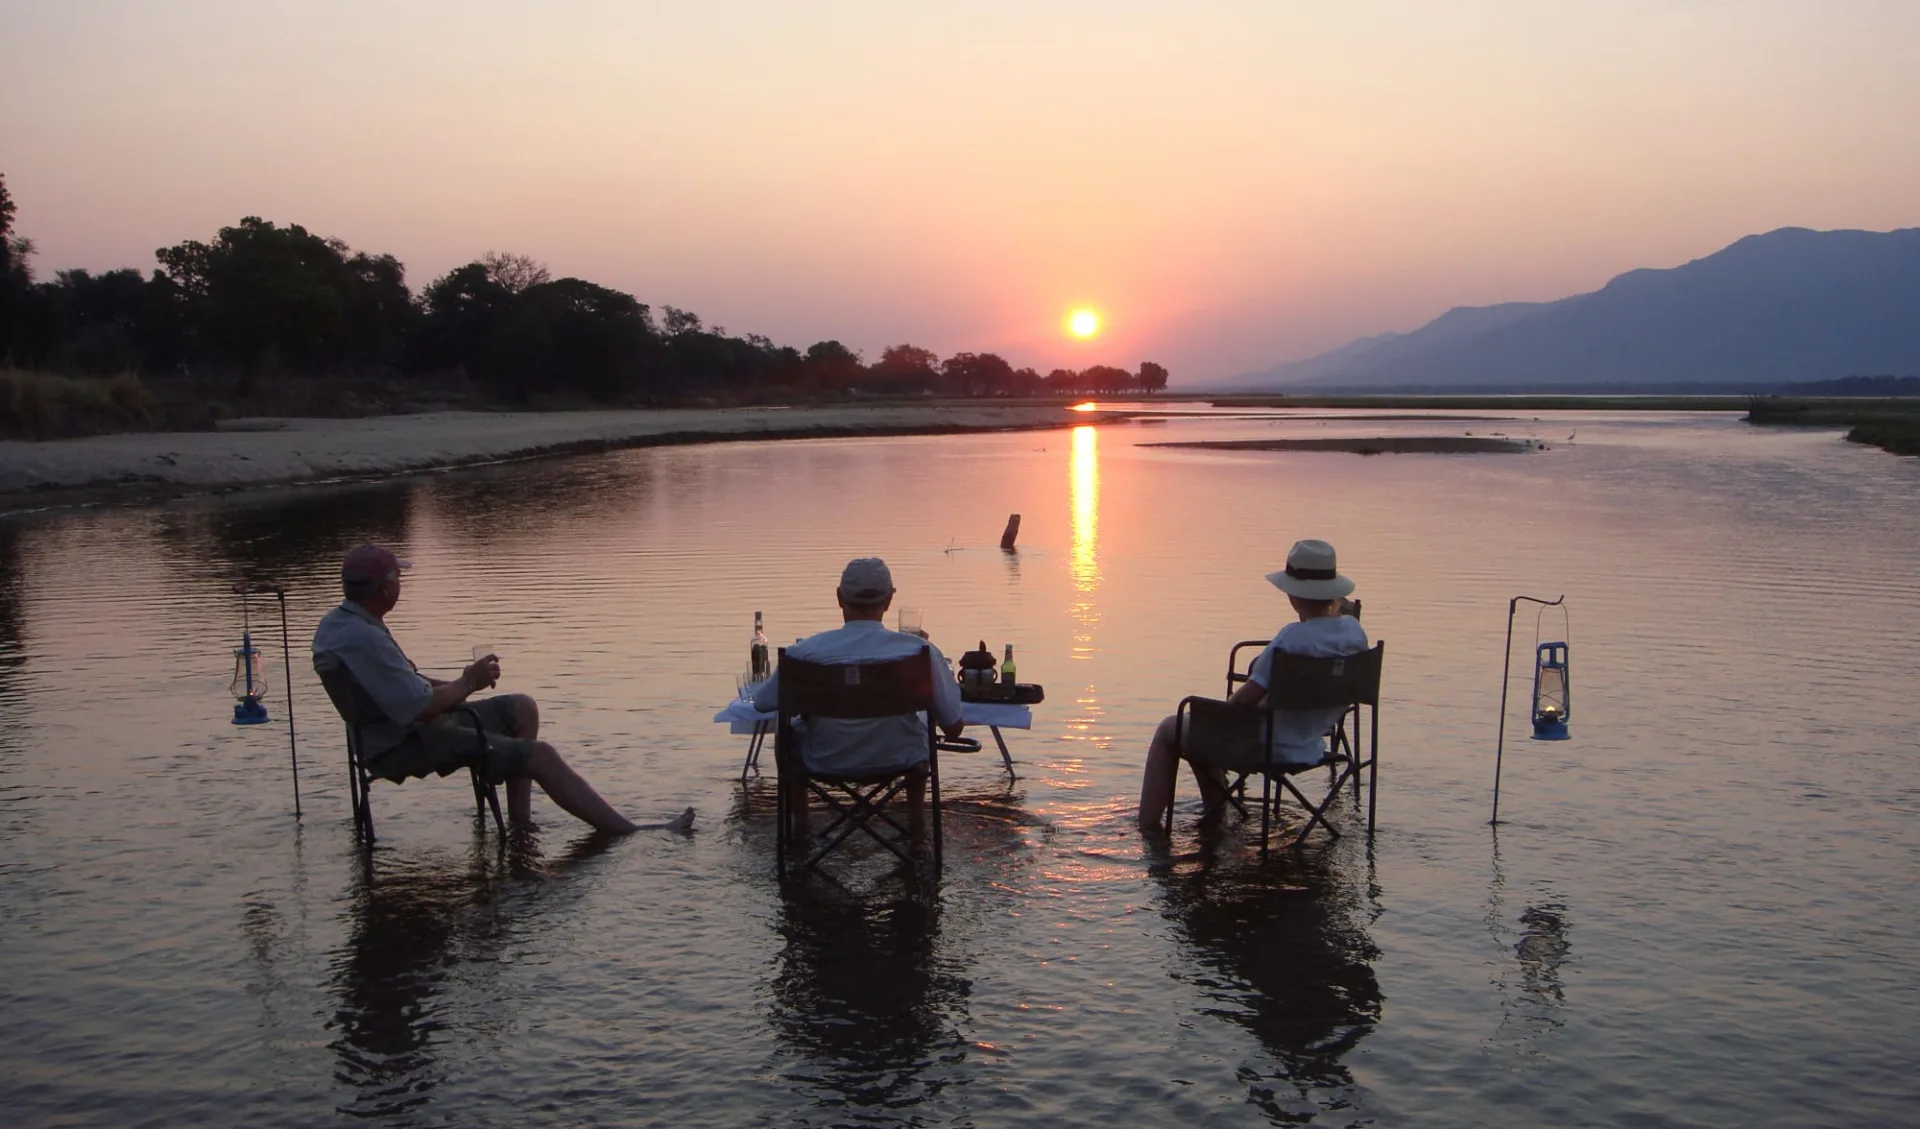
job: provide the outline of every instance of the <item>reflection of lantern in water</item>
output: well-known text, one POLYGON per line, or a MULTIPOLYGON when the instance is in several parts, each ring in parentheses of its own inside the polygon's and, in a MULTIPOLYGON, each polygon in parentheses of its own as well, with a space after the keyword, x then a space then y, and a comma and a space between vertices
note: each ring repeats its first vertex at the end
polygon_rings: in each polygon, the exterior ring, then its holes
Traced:
POLYGON ((1541 643, 1537 648, 1533 698, 1533 738, 1541 740, 1569 740, 1568 723, 1570 719, 1570 689, 1568 675, 1568 644, 1564 642, 1541 643))

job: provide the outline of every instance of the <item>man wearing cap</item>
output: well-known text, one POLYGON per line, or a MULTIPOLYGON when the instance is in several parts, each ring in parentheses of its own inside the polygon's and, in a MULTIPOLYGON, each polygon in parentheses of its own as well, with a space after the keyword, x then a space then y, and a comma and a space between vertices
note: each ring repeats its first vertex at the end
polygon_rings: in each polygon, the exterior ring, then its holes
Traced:
MULTIPOLYGON (((942 653, 923 638, 886 629, 884 618, 895 592, 888 566, 879 558, 858 558, 847 563, 835 593, 845 625, 809 637, 785 649, 788 657, 815 663, 845 665, 902 658, 929 648, 934 666, 933 716, 948 737, 958 737, 962 731, 960 690, 942 653)), ((908 765, 925 765, 927 745, 926 725, 916 714, 897 717, 866 719, 814 719, 797 728, 802 762, 810 770, 843 774, 886 771, 908 765)), ((917 828, 924 808, 926 773, 923 767, 908 779, 909 818, 917 828)), ((754 706, 763 712, 778 709, 778 670, 755 694, 754 706)), ((796 825, 805 829, 806 788, 793 789, 796 825)))
MULTIPOLYGON (((401 596, 401 572, 410 566, 385 548, 365 544, 348 552, 342 567, 343 602, 320 620, 312 643, 315 670, 324 674, 343 666, 386 716, 383 721, 362 728, 364 763, 373 776, 398 782, 432 773, 444 776, 467 765, 475 742, 472 728, 448 711, 463 704, 476 712, 487 735, 488 755, 483 770, 490 781, 507 785, 510 817, 515 826, 531 826, 531 784, 535 782, 563 809, 600 831, 621 834, 641 829, 614 809, 547 743, 537 739, 539 717, 536 702, 525 694, 500 695, 469 702, 469 696, 498 682, 501 667, 492 654, 470 664, 453 681, 439 681, 420 674, 395 641, 383 620, 401 596)), ((672 823, 655 826, 684 831, 692 825, 691 807, 672 823)))
MULTIPOLYGON (((1251 666, 1247 679, 1228 699, 1232 704, 1258 708, 1263 703, 1270 683, 1276 651, 1306 657, 1337 657, 1366 651, 1370 643, 1357 619, 1344 613, 1345 599, 1354 589, 1354 582, 1338 573, 1334 548, 1323 540, 1300 540, 1291 547, 1284 570, 1268 574, 1265 579, 1286 594, 1298 621, 1285 625, 1251 666)), ((1149 746, 1137 816, 1142 831, 1158 832, 1171 801, 1179 762, 1177 718, 1170 716, 1160 723, 1149 746)), ((1320 763, 1327 754, 1326 735, 1344 711, 1337 708, 1326 710, 1286 710, 1275 715, 1271 754, 1282 764, 1311 765, 1320 763)), ((1194 776, 1209 808, 1224 795, 1225 783, 1218 772, 1193 765, 1194 776)))

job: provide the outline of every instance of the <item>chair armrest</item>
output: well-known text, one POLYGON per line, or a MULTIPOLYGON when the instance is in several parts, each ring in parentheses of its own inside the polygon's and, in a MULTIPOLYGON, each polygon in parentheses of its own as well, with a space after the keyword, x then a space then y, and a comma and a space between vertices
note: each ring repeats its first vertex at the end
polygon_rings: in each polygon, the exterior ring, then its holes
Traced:
POLYGON ((459 715, 469 720, 475 732, 476 744, 473 750, 460 756, 462 760, 484 761, 489 751, 489 747, 480 715, 471 706, 457 705, 446 711, 450 714, 459 715))
POLYGON ((1226 687, 1226 692, 1230 697, 1238 685, 1247 681, 1250 673, 1251 661, 1246 670, 1240 669, 1241 653, 1248 649, 1256 649, 1255 658, 1270 645, 1271 640, 1245 640, 1235 644, 1230 651, 1226 687))

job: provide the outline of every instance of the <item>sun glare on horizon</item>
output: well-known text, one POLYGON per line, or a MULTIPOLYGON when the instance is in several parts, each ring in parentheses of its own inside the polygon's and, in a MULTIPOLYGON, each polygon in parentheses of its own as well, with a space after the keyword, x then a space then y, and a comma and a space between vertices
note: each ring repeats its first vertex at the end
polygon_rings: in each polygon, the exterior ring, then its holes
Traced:
POLYGON ((1102 320, 1098 312, 1089 308, 1079 308, 1070 312, 1066 321, 1067 330, 1073 337, 1083 340, 1091 339, 1099 333, 1102 320))

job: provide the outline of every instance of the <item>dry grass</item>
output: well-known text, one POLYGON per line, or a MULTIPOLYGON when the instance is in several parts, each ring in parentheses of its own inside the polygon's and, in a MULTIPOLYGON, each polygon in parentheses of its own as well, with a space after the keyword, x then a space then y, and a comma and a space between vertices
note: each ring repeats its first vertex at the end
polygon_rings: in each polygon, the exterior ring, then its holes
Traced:
POLYGON ((74 377, 9 368, 0 369, 0 438, 51 439, 150 428, 155 420, 155 399, 136 373, 124 373, 111 377, 74 377))

